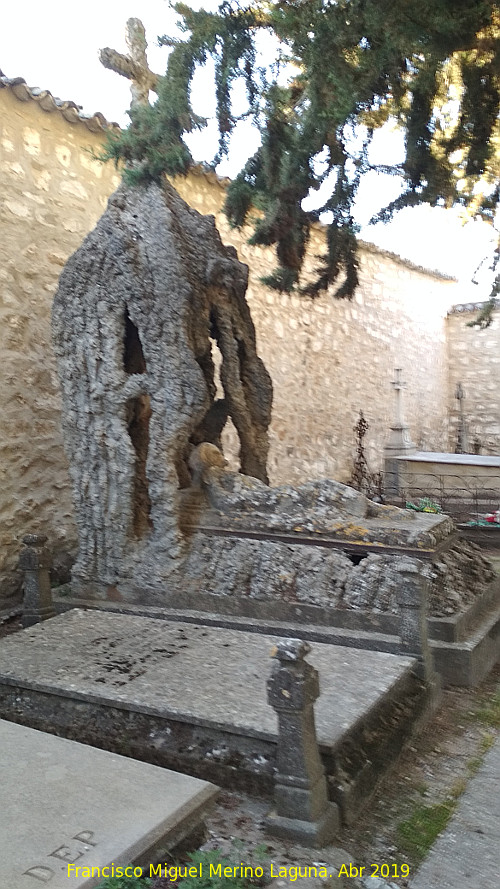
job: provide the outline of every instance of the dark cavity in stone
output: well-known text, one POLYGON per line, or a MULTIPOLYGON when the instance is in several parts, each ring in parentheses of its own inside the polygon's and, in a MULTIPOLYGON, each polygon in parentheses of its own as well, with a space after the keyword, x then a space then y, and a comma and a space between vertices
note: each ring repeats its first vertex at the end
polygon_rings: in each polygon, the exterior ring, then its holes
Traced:
POLYGON ((224 391, 221 376, 224 358, 219 345, 220 337, 213 309, 210 313, 210 324, 209 337, 204 351, 197 354, 196 359, 203 373, 211 402, 210 406, 202 420, 193 431, 190 437, 190 443, 195 446, 204 442, 210 442, 222 450, 221 435, 229 417, 228 404, 225 396, 216 399, 217 389, 224 391))
POLYGON ((144 537, 153 526, 151 519, 151 499, 149 495, 148 479, 146 473, 149 445, 149 422, 151 418, 151 401, 149 395, 142 394, 130 399, 127 403, 127 428, 135 453, 135 470, 134 475, 132 523, 134 535, 138 537, 144 537))
POLYGON ((132 321, 129 314, 127 307, 124 314, 125 327, 123 360, 126 373, 131 374, 144 374, 146 371, 146 364, 141 341, 137 327, 132 321))
MULTIPOLYGON (((152 412, 149 395, 143 393, 127 401, 127 428, 135 453, 135 466, 133 484, 133 534, 139 538, 144 537, 152 527, 152 522, 150 517, 151 509, 151 502, 146 471, 148 453, 150 440, 149 425, 152 412)), ((127 374, 145 374, 147 369, 142 345, 138 329, 131 319, 127 306, 124 313, 124 350, 123 355, 124 369, 127 374)))
POLYGON ((151 502, 146 471, 147 460, 150 438, 149 425, 152 412, 150 402, 150 396, 146 394, 141 394, 127 402, 127 428, 135 453, 135 468, 133 484, 133 534, 139 538, 144 537, 153 526, 150 515, 151 511, 151 502))
POLYGON ((352 553, 346 552, 345 554, 352 564, 356 566, 360 564, 361 561, 367 558, 368 553, 352 553))

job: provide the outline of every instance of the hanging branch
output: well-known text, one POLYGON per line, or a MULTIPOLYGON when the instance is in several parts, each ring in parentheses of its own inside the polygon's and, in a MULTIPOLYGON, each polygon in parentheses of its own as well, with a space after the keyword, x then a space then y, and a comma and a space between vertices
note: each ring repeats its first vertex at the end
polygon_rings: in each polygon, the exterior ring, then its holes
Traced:
POLYGON ((193 161, 183 135, 206 123, 192 111, 190 93, 195 70, 211 59, 215 64, 215 88, 220 139, 216 163, 227 153, 238 118, 233 109, 233 87, 240 81, 246 86, 248 111, 261 133, 262 144, 228 191, 226 210, 232 225, 254 224, 253 244, 276 245, 278 265, 265 282, 279 290, 301 289, 301 274, 311 226, 324 213, 329 212, 325 252, 314 281, 305 284, 302 291, 313 297, 335 284, 337 297, 351 298, 358 282, 354 207, 361 175, 368 169, 368 146, 374 130, 393 118, 407 137, 405 162, 388 169, 403 180, 402 194, 371 221, 387 221, 398 210, 425 202, 435 206, 459 205, 493 223, 499 199, 500 89, 500 13, 494 0, 420 0, 418 11, 404 0, 274 0, 224 0, 216 13, 191 9, 187 3, 174 3, 183 39, 160 38, 159 43, 170 48, 166 77, 160 79, 156 105, 132 110, 129 130, 109 138, 104 155, 129 165, 128 177, 160 179, 163 174, 185 174, 193 161), (330 191, 315 212, 305 212, 301 205, 308 192, 328 183, 330 191), (276 58, 269 64, 260 56, 261 34, 274 38, 276 58), (327 160, 320 173, 315 160, 326 152, 327 160), (368 134, 362 150, 357 147, 361 131, 368 134))

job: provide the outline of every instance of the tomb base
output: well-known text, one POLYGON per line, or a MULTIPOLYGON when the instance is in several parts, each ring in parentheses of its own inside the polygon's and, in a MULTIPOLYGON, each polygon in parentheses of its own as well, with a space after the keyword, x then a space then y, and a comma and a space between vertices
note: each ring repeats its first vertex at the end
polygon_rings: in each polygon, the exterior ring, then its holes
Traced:
MULTIPOLYGON (((265 795, 273 793, 278 737, 277 718, 266 699, 266 683, 271 669, 271 651, 277 636, 231 630, 212 626, 76 609, 0 641, 0 717, 230 786, 265 795)), ((353 820, 416 727, 425 720, 431 703, 428 690, 415 676, 413 658, 314 643, 308 660, 320 673, 320 696, 315 706, 316 731, 330 799, 339 805, 343 822, 353 820)))
POLYGON ((279 815, 274 811, 270 811, 265 820, 266 831, 271 835, 307 846, 318 848, 330 844, 340 828, 340 819, 338 806, 330 803, 321 818, 315 821, 308 821, 297 818, 289 818, 279 815))

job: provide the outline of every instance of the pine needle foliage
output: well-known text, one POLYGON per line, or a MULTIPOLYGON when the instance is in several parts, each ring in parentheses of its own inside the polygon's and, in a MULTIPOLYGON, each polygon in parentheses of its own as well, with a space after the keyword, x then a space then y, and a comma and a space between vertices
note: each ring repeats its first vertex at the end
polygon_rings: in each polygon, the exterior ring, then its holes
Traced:
POLYGON ((240 119, 233 109, 232 92, 236 83, 245 83, 248 116, 261 132, 261 146, 228 188, 225 212, 233 226, 253 225, 252 244, 276 245, 278 266, 265 283, 287 292, 299 286, 311 225, 322 213, 329 212, 325 255, 318 258, 317 278, 301 288, 313 297, 335 284, 338 297, 351 298, 358 283, 354 206, 361 177, 370 168, 395 174, 405 182, 401 195, 372 219, 387 221, 400 209, 426 202, 433 206, 461 205, 468 213, 494 222, 499 196, 500 164, 500 7, 494 0, 316 0, 223 0, 216 13, 193 9, 186 3, 175 3, 183 38, 159 37, 159 43, 172 48, 155 106, 131 110, 131 126, 120 135, 109 137, 105 155, 127 164, 127 177, 137 180, 186 173, 193 161, 182 136, 206 123, 191 108, 190 89, 196 67, 214 60, 219 147, 215 165, 227 151, 231 134, 240 119), (369 165, 369 146, 375 130, 393 117, 405 131, 405 159, 401 165, 387 168, 369 165), (327 180, 330 190, 327 199, 314 213, 302 210, 303 199, 327 180), (273 38, 277 56, 266 65, 259 54, 263 35, 273 38))

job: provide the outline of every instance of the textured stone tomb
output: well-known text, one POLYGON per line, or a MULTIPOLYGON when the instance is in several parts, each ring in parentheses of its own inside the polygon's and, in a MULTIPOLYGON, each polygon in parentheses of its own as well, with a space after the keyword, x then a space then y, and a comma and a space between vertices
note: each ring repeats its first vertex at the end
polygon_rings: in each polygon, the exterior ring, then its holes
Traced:
POLYGON ((63 432, 73 483, 79 552, 73 575, 75 586, 98 582, 106 587, 133 577, 139 586, 155 588, 169 578, 182 559, 184 540, 180 530, 179 492, 191 483, 188 461, 192 448, 204 441, 220 445, 220 432, 230 416, 241 442, 241 471, 265 481, 272 393, 271 380, 256 353, 255 332, 245 297, 248 269, 237 260, 235 248, 223 247, 212 217, 204 217, 190 209, 167 182, 163 187, 121 188, 110 199, 106 213, 64 268, 53 306, 53 334, 63 392, 63 432), (217 398, 212 348, 215 341, 222 356, 220 375, 225 397, 217 398))
MULTIPOLYGON (((277 753, 278 720, 265 695, 276 637, 271 635, 95 610, 74 609, 0 641, 0 716, 44 730, 55 730, 65 736, 202 777, 228 787, 268 793, 272 786, 277 753)), ((332 790, 347 819, 357 810, 358 793, 364 799, 387 764, 386 743, 399 748, 430 699, 414 674, 415 661, 409 657, 314 643, 309 659, 320 675, 320 695, 315 705, 317 737, 331 774, 332 790)))
MULTIPOLYGON (((268 488, 266 466, 272 395, 271 380, 256 352, 255 332, 245 297, 248 269, 238 261, 234 249, 222 245, 212 217, 203 217, 188 207, 169 183, 131 188, 123 186, 111 198, 104 216, 64 268, 54 303, 53 332, 63 395, 63 431, 73 482, 80 551, 72 574, 74 595, 162 606, 171 594, 230 596, 239 601, 262 600, 307 603, 336 608, 367 608, 398 611, 397 591, 402 582, 400 555, 419 561, 447 552, 454 540, 454 526, 448 518, 375 505, 352 489, 331 480, 309 482, 298 487, 268 488), (240 473, 228 472, 220 448, 222 430, 230 417, 240 439, 240 473), (213 346, 219 346, 222 398, 218 398, 213 346)), ((445 577, 461 572, 460 554, 450 550, 445 577)), ((481 583, 492 579, 482 567, 481 583)))

